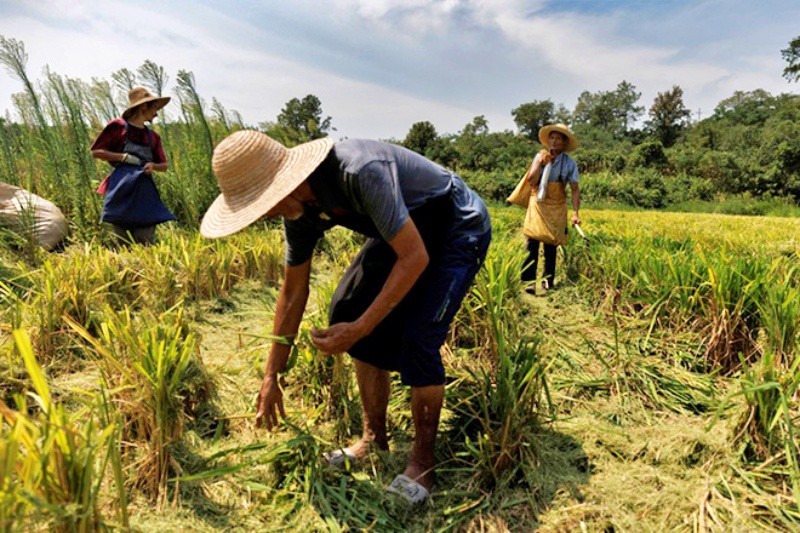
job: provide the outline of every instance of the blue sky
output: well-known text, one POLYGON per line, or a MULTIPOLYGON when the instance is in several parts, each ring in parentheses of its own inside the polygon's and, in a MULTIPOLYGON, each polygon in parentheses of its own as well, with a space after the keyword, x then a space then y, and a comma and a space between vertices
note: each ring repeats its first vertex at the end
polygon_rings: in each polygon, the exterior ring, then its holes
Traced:
MULTIPOLYGON (((486 115, 491 130, 515 129, 510 110, 527 101, 548 99, 572 109, 582 91, 613 90, 622 79, 631 83, 643 94, 639 104, 649 107, 657 93, 680 84, 687 106, 706 117, 718 102, 739 90, 765 89, 773 93, 798 92, 800 85, 787 83, 781 76, 784 65, 779 52, 800 32, 800 0, 575 0, 570 2, 541 0, 264 0, 137 0, 70 0, 0 0, 0 34, 26 43, 29 76, 41 80, 44 65, 63 75, 82 79, 105 78, 123 66, 134 69, 148 58, 165 67, 173 82, 179 68, 193 71, 200 94, 209 102, 213 96, 228 108, 239 110, 248 124, 274 119, 288 99, 316 94, 337 130, 333 137, 403 138, 414 121, 430 120, 440 133, 459 131, 477 115, 486 115)), ((21 90, 21 83, 2 72, 0 76, 0 112, 13 111, 10 95, 21 90)))

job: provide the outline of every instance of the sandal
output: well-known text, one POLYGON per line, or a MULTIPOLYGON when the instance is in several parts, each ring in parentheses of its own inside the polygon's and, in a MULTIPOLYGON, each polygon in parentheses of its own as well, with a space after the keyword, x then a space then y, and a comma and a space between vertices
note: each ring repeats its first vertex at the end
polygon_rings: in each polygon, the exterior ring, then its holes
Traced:
POLYGON ((350 452, 344 449, 337 449, 323 454, 324 461, 330 466, 340 468, 355 465, 357 461, 356 456, 350 452))
POLYGON ((404 499, 410 504, 415 505, 422 503, 429 498, 430 494, 425 487, 403 474, 396 476, 390 485, 386 489, 386 491, 398 495, 404 499))

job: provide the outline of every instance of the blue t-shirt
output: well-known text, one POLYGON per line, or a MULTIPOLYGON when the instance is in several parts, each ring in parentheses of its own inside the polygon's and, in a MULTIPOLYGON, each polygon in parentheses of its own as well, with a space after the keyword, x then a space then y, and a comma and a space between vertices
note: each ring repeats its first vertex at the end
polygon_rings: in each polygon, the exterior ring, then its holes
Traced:
POLYGON ((303 216, 293 221, 284 219, 287 265, 296 266, 308 260, 324 231, 335 225, 342 225, 370 237, 391 241, 409 218, 409 211, 421 206, 430 200, 450 194, 455 209, 450 233, 454 237, 460 235, 481 235, 491 229, 488 212, 481 198, 475 193, 456 175, 437 164, 414 152, 397 145, 378 141, 351 139, 336 143, 328 157, 308 179, 317 201, 318 206, 307 206, 303 216))
MULTIPOLYGON (((553 160, 548 182, 551 183, 559 183, 568 184, 566 183, 578 184, 579 178, 577 165, 573 159, 563 151, 553 160)), ((533 162, 540 158, 538 152, 533 162)), ((542 172, 544 167, 539 170, 542 172)))

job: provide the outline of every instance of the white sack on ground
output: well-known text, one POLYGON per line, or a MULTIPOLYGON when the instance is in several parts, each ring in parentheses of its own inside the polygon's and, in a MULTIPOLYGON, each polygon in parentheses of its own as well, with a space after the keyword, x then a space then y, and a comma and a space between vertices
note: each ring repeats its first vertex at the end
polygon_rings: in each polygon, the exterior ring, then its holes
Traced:
POLYGON ((38 244, 47 250, 52 250, 65 238, 68 232, 68 224, 61 210, 51 202, 16 186, 0 183, 0 224, 11 227, 27 236, 32 235, 38 244))

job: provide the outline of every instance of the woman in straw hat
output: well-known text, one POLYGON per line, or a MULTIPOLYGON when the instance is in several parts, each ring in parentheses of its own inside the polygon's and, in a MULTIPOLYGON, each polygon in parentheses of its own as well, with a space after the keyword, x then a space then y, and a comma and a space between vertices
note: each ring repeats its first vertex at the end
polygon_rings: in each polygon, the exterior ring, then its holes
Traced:
MULTIPOLYGON (((522 281, 531 282, 536 279, 540 243, 544 244, 545 267, 542 288, 546 291, 554 286, 557 246, 567 244, 567 221, 566 184, 570 186, 573 211, 571 222, 574 226, 580 224, 579 212, 580 204, 579 177, 576 162, 566 153, 578 148, 578 142, 573 132, 564 123, 543 126, 539 132, 539 140, 547 148, 540 151, 534 159, 524 178, 530 181, 532 192, 524 225, 524 233, 528 238, 527 242, 528 258, 522 273, 522 281)), ((530 286, 526 290, 531 293, 535 293, 535 286, 530 286)))
POLYGON ((222 141, 213 153, 213 168, 222 192, 204 216, 200 232, 207 237, 221 237, 235 232, 263 217, 283 217, 286 240, 286 268, 272 329, 275 335, 259 397, 257 423, 272 429, 284 413, 278 375, 284 369, 307 302, 313 250, 325 231, 338 224, 369 237, 344 275, 331 301, 329 329, 311 331, 314 344, 325 354, 348 352, 353 358, 364 411, 363 437, 354 445, 325 454, 325 461, 337 465, 362 459, 372 445, 388 450, 386 416, 389 394, 389 371, 399 371, 404 384, 411 387, 415 440, 404 474, 398 475, 388 488, 416 504, 426 498, 434 481, 434 444, 444 392, 445 374, 439 352, 453 318, 484 259, 491 237, 491 224, 484 202, 456 175, 420 155, 394 144, 364 140, 346 140, 333 144, 327 137, 289 149, 258 131, 238 131, 222 141))
POLYGON ((129 105, 120 118, 112 120, 97 137, 91 147, 92 157, 110 162, 114 169, 99 186, 98 192, 105 195, 101 221, 110 223, 114 233, 120 242, 153 243, 156 224, 176 219, 162 202, 152 177, 152 172, 166 172, 167 162, 160 136, 145 125, 156 117, 159 110, 170 101, 169 97, 154 96, 145 87, 135 87, 129 93, 129 105))

